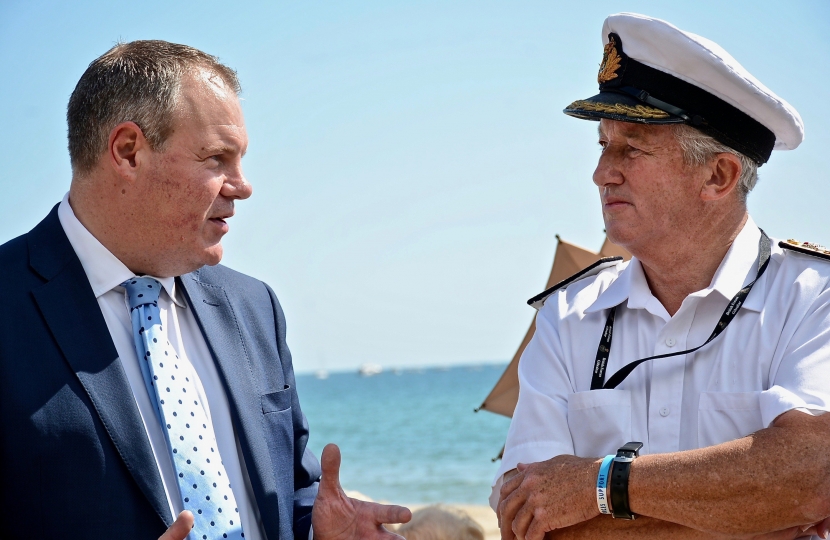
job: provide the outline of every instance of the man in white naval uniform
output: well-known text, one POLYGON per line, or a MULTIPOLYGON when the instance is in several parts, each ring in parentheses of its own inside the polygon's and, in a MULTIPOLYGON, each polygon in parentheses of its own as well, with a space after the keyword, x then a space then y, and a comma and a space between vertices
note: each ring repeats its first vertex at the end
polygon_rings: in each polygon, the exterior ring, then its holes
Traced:
POLYGON ((771 240, 747 214, 746 198, 773 149, 794 149, 804 137, 799 113, 755 79, 718 45, 661 21, 632 13, 610 16, 603 27, 604 55, 599 75, 600 95, 569 104, 566 115, 599 121, 600 158, 593 179, 599 190, 608 237, 634 255, 630 262, 606 261, 531 300, 537 310, 536 331, 519 364, 520 394, 490 501, 499 516, 503 539, 582 538, 794 538, 827 535, 830 520, 830 418, 830 350, 830 259, 830 251, 804 242, 771 240))

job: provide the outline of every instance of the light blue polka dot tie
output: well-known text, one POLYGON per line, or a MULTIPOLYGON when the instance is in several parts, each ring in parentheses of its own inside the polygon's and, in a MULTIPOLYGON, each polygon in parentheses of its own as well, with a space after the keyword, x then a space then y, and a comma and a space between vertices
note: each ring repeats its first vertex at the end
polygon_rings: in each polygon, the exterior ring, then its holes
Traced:
POLYGON ((236 502, 217 447, 214 431, 196 392, 195 376, 189 364, 181 361, 170 344, 161 322, 158 301, 161 285, 156 279, 145 277, 137 277, 122 283, 128 295, 135 345, 142 371, 151 397, 155 398, 160 420, 165 432, 184 507, 192 512, 195 518, 194 530, 189 535, 190 540, 236 539, 245 538, 236 502))

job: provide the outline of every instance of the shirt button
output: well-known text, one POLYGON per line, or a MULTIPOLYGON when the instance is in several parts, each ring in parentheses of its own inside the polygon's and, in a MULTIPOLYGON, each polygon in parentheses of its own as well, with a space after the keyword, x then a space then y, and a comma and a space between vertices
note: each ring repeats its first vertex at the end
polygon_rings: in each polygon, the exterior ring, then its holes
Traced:
POLYGON ((662 407, 661 409, 660 407, 659 414, 663 417, 667 417, 670 413, 670 409, 666 407, 662 407))
POLYGON ((674 345, 675 347, 676 341, 673 337, 669 337, 665 340, 665 344, 669 347, 673 347, 674 345))

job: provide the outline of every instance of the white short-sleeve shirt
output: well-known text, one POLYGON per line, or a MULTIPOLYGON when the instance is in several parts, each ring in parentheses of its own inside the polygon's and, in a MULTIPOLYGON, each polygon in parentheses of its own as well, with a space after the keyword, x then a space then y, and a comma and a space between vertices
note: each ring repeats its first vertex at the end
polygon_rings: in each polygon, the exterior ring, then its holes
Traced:
MULTIPOLYGON (((794 408, 816 414, 830 409, 830 261, 783 249, 773 240, 770 264, 727 329, 711 343, 694 353, 646 362, 636 368, 616 389, 590 390, 594 363, 609 309, 618 305, 606 380, 624 365, 644 357, 688 349, 706 342, 731 298, 756 277, 760 231, 750 217, 724 258, 708 288, 689 295, 672 317, 650 291, 640 262, 635 258, 573 283, 549 297, 536 317, 536 333, 524 352, 518 367, 520 393, 494 486, 498 489, 502 475, 520 463, 539 462, 563 454, 597 458, 613 453, 627 441, 643 441, 642 454, 674 452, 719 444, 742 437, 769 426, 781 414, 794 408)), ((494 489, 490 504, 496 504, 499 490, 494 489)))

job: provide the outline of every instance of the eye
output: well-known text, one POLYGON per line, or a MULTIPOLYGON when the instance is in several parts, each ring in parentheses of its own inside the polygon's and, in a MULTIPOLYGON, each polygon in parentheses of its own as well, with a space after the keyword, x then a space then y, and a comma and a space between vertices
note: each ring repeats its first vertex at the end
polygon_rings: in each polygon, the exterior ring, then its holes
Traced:
POLYGON ((222 164, 223 160, 223 156, 220 154, 210 156, 205 159, 206 164, 210 167, 216 167, 222 164))
POLYGON ((640 155, 644 153, 644 151, 636 147, 629 145, 627 145, 626 153, 631 156, 636 156, 640 155))

